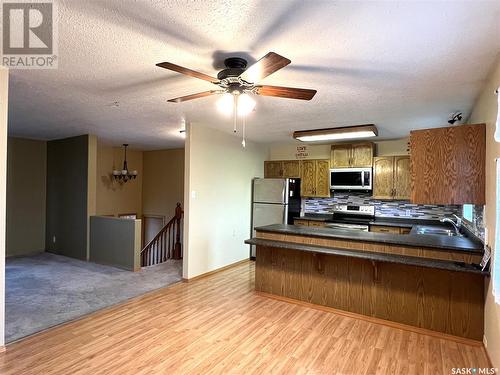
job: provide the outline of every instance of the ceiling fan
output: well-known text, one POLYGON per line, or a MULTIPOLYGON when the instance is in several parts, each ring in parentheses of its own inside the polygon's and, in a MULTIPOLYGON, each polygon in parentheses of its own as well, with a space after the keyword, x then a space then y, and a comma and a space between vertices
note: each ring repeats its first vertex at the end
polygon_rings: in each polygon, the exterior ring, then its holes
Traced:
POLYGON ((220 89, 207 91, 175 98, 167 101, 177 103, 209 96, 213 95, 229 93, 235 95, 246 93, 250 93, 263 96, 269 96, 305 100, 311 100, 318 91, 309 89, 262 85, 255 83, 268 76, 291 63, 290 60, 274 52, 269 52, 254 64, 247 68, 247 61, 240 57, 231 57, 224 60, 226 68, 217 74, 217 78, 168 62, 157 63, 156 66, 207 81, 219 86, 220 89))

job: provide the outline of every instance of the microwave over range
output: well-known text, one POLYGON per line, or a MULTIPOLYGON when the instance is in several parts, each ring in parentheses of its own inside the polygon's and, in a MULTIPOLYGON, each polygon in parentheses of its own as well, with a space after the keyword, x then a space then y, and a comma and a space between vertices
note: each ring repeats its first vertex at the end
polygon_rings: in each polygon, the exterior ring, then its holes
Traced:
POLYGON ((372 168, 343 168, 339 169, 330 169, 330 190, 372 190, 372 168))

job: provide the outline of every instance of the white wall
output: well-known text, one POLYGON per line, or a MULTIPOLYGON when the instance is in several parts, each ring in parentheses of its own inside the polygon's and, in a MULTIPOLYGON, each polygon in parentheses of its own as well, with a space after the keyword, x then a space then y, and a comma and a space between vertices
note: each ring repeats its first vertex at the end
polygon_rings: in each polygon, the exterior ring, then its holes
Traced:
MULTIPOLYGON (((497 112, 497 97, 493 91, 500 86, 500 55, 493 69, 481 94, 475 104, 470 118, 468 123, 486 123, 486 191, 485 222, 488 233, 489 244, 493 250, 495 247, 495 238, 498 238, 500 234, 495 234, 496 224, 496 207, 499 197, 496 196, 496 186, 498 178, 496 175, 496 164, 495 159, 500 157, 500 143, 495 142, 494 137, 495 127, 497 112)), ((500 367, 500 305, 496 304, 492 292, 492 278, 487 278, 488 285, 487 289, 485 307, 485 341, 490 358, 494 367, 500 367)), ((494 253, 493 257, 500 256, 494 253)), ((494 270, 493 272, 500 272, 500 270, 494 270)))
POLYGON ((245 259, 249 258, 249 246, 244 244, 244 240, 250 237, 251 193, 251 178, 263 176, 263 162, 267 159, 268 153, 266 147, 248 142, 246 148, 242 148, 240 138, 197 124, 187 125, 185 152, 185 217, 183 278, 191 278, 245 259))
POLYGON ((5 243, 6 221, 6 196, 7 152, 7 121, 8 99, 8 70, 0 67, 0 346, 4 346, 5 322, 5 243))

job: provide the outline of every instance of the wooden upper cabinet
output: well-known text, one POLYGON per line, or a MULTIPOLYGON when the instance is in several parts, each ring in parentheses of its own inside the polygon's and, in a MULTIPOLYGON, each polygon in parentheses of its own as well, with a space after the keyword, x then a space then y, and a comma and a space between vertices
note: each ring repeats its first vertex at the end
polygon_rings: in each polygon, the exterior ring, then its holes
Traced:
POLYGON ((352 145, 351 167, 362 168, 368 168, 372 167, 373 163, 374 146, 373 143, 358 143, 352 145))
POLYGON ((394 166, 394 162, 393 157, 375 157, 373 160, 373 199, 393 199, 393 188, 394 166))
POLYGON ((394 156, 394 199, 401 200, 406 200, 410 199, 411 195, 410 170, 410 156, 394 156))
POLYGON ((264 161, 264 178, 300 178, 300 160, 285 160, 283 161, 264 161))
POLYGON ((411 199, 414 204, 470 204, 485 205, 485 169, 486 129, 485 124, 477 124, 475 125, 463 125, 441 128, 413 131, 410 134, 411 172, 411 199))
POLYGON ((350 144, 345 145, 332 145, 331 150, 331 164, 332 168, 346 168, 350 167, 352 148, 350 144))
POLYGON ((316 197, 329 197, 330 195, 329 173, 330 167, 330 160, 316 160, 316 197))
POLYGON ((372 167, 374 148, 374 144, 370 142, 365 142, 363 143, 331 145, 331 165, 333 169, 342 168, 367 168, 372 167))
POLYGON ((302 160, 301 167, 301 196, 311 197, 315 196, 316 174, 316 165, 315 160, 302 160))
POLYGON ((374 183, 373 190, 373 199, 385 199, 390 200, 394 199, 401 200, 406 200, 410 198, 410 157, 405 155, 402 156, 374 157, 373 162, 374 183))
POLYGON ((282 177, 285 178, 299 178, 300 176, 300 161, 298 160, 288 160, 282 162, 282 170, 283 172, 282 177))
POLYGON ((267 178, 281 178, 283 174, 282 163, 281 161, 265 161, 264 164, 264 177, 267 178))
POLYGON ((329 178, 330 160, 301 160, 301 196, 308 197, 329 197, 330 195, 329 178))

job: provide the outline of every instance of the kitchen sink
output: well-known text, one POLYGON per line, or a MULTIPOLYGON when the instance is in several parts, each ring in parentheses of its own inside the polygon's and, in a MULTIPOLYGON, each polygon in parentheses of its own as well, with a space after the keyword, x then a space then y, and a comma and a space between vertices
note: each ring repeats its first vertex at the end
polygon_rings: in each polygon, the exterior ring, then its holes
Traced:
POLYGON ((449 229, 436 227, 428 226, 417 226, 414 233, 416 234, 433 235, 455 236, 459 236, 459 237, 463 236, 461 234, 457 234, 454 229, 449 229))

